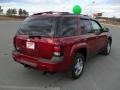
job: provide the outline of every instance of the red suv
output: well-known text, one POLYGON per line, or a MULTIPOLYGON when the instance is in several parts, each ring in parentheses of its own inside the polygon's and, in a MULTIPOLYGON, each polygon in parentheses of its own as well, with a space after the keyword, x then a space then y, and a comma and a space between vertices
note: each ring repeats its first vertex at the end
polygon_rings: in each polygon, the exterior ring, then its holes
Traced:
POLYGON ((25 20, 19 28, 19 29, 14 38, 14 45, 15 49, 12 54, 15 61, 19 63, 20 63, 26 67, 29 67, 37 69, 48 72, 68 71, 71 71, 71 76, 75 79, 76 79, 80 77, 83 71, 85 63, 90 57, 98 53, 102 53, 107 56, 110 52, 111 48, 112 38, 109 32, 109 28, 103 28, 96 20, 92 19, 85 15, 76 15, 66 12, 44 12, 42 13, 38 13, 31 16, 26 19, 25 20))

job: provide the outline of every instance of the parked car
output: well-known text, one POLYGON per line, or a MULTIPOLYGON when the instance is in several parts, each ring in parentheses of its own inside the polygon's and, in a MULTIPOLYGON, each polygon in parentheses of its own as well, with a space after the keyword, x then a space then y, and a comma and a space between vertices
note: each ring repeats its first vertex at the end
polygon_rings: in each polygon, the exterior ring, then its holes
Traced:
POLYGON ((98 21, 95 20, 85 15, 76 15, 66 12, 45 12, 41 13, 38 13, 28 17, 28 18, 24 20, 24 21, 19 28, 14 38, 14 45, 15 49, 12 53, 13 58, 16 62, 20 63, 26 67, 30 67, 36 69, 37 69, 48 72, 60 72, 64 71, 65 72, 69 71, 72 77, 72 78, 76 79, 80 77, 82 75, 84 68, 85 62, 92 56, 98 53, 101 53, 105 55, 109 55, 111 48, 112 38, 108 28, 103 28, 98 21))

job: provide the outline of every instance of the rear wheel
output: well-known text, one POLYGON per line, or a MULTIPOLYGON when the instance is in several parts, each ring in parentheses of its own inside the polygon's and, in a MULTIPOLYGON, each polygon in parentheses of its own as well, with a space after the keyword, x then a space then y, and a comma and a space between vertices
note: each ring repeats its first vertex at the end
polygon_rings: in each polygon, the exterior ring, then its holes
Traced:
POLYGON ((77 79, 82 75, 84 67, 84 63, 85 59, 83 55, 79 53, 77 53, 74 57, 72 67, 71 71, 72 69, 71 73, 72 71, 72 77, 73 79, 77 79))

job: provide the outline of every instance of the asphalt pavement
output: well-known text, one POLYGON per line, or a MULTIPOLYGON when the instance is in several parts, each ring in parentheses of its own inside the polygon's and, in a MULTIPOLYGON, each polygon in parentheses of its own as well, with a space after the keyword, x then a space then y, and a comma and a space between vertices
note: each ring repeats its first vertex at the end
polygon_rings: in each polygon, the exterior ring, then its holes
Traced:
POLYGON ((0 21, 0 90, 120 90, 120 27, 116 26, 107 25, 106 27, 110 28, 112 36, 113 36, 112 50, 110 55, 109 56, 97 55, 92 58, 86 63, 85 70, 82 76, 77 80, 73 80, 63 73, 57 73, 53 75, 48 74, 44 75, 43 75, 41 71, 30 69, 30 70, 25 68, 21 65, 15 62, 14 61, 11 56, 11 53, 13 49, 13 45, 12 44, 13 38, 17 30, 17 29, 21 23, 21 21, 0 21))

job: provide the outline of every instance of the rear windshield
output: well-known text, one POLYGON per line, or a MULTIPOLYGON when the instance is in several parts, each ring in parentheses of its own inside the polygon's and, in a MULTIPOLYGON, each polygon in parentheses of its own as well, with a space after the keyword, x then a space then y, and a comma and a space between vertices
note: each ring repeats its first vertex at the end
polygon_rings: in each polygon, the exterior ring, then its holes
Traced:
POLYGON ((38 16, 40 17, 30 17, 25 20, 20 27, 18 31, 18 34, 23 34, 31 36, 47 36, 45 37, 52 36, 56 37, 67 36, 74 36, 76 35, 77 27, 77 18, 71 17, 44 17, 38 16))
POLYGON ((55 25, 56 22, 55 17, 36 17, 32 18, 34 17, 30 17, 28 18, 23 22, 18 31, 18 34, 26 34, 32 36, 50 36, 54 33, 55 25))

